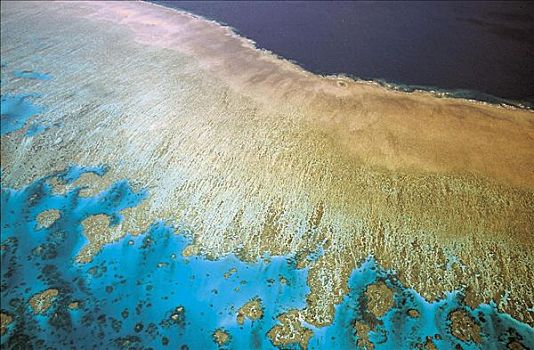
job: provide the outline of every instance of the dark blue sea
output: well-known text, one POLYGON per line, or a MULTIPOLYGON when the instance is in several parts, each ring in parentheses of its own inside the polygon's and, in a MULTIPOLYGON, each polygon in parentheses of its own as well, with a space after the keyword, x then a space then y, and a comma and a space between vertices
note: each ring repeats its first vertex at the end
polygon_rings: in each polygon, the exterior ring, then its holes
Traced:
POLYGON ((494 97, 534 103, 534 2, 381 2, 339 2, 335 1, 289 2, 267 2, 217 1, 197 2, 153 1, 161 5, 185 10, 233 27, 238 33, 256 42, 258 47, 269 50, 285 58, 293 60, 306 69, 319 74, 343 74, 367 80, 381 81, 397 85, 404 89, 447 90, 455 95, 499 102, 494 97))

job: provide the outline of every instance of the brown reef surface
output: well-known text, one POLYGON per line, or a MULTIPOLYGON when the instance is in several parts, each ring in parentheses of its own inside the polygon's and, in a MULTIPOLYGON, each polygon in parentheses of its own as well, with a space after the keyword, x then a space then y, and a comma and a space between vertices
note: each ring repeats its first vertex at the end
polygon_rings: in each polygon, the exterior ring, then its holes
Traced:
POLYGON ((266 251, 274 255, 295 252, 304 256, 320 244, 326 253, 317 261, 303 259, 300 265, 310 267, 308 306, 298 314, 316 327, 332 322, 333 308, 347 291, 347 279, 352 269, 371 253, 385 267, 397 269, 401 282, 433 300, 446 291, 461 288, 467 291, 466 301, 472 305, 495 300, 501 310, 534 326, 533 250, 534 212, 534 115, 532 111, 436 96, 425 92, 406 93, 389 90, 372 83, 315 75, 280 57, 254 47, 253 43, 236 35, 231 29, 189 14, 142 2, 2 2, 1 53, 12 66, 40 69, 55 78, 49 81, 12 79, 2 86, 2 93, 42 92, 34 102, 46 106, 47 111, 33 118, 50 129, 31 137, 24 136, 27 127, 1 137, 2 184, 16 188, 73 164, 88 165, 107 164, 110 170, 104 177, 93 179, 88 189, 103 188, 120 179, 129 179, 139 188, 146 187, 151 195, 142 205, 123 211, 125 220, 118 233, 99 229, 91 233, 91 254, 128 231, 138 233, 156 219, 187 223, 194 234, 194 243, 188 250, 215 257, 240 250, 242 259, 255 259, 266 251))

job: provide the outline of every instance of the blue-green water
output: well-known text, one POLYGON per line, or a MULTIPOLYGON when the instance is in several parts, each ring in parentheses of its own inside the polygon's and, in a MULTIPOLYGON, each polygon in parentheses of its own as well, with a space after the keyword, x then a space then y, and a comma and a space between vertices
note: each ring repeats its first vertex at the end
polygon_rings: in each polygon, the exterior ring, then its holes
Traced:
MULTIPOLYGON (((86 242, 81 222, 90 215, 103 214, 110 216, 112 226, 122 222, 121 210, 138 205, 148 194, 146 190, 134 190, 127 180, 118 181, 94 197, 79 197, 79 186, 62 195, 54 193, 47 181, 53 177, 70 184, 87 171, 103 177, 107 168, 73 166, 65 171, 42 178, 21 189, 2 188, 1 197, 2 287, 1 310, 15 317, 1 341, 2 348, 89 348, 175 349, 186 346, 190 349, 217 349, 211 335, 218 327, 226 330, 232 337, 224 349, 266 349, 275 348, 266 334, 277 322, 276 317, 285 311, 304 308, 309 289, 307 285, 308 269, 297 269, 294 256, 264 257, 253 263, 246 263, 231 255, 213 262, 201 256, 183 257, 181 253, 190 242, 190 233, 184 226, 161 222, 154 222, 146 232, 138 236, 127 235, 118 241, 105 246, 92 262, 85 264, 74 263, 74 258, 86 242), (35 315, 27 302, 32 296, 49 288, 59 289, 59 294, 52 306, 42 315, 35 315), (237 309, 254 297, 260 297, 264 310, 263 318, 255 321, 247 319, 242 326, 236 320, 237 309), (48 228, 36 229, 36 216, 49 208, 60 210, 62 216, 48 228), (67 306, 74 301, 80 301, 80 309, 71 309, 67 306), (233 268, 238 271, 227 279, 224 274, 233 268), (279 282, 281 276, 288 280, 287 284, 279 282)), ((429 304, 413 290, 405 288, 396 279, 394 271, 383 270, 371 257, 353 272, 349 281, 350 292, 336 308, 333 325, 318 329, 307 325, 315 331, 309 348, 347 349, 356 348, 357 337, 353 327, 354 321, 369 318, 364 293, 368 285, 382 280, 395 292, 394 305, 376 324, 369 336, 378 349, 410 349, 430 336, 441 334, 441 340, 434 341, 439 349, 449 349, 460 343, 464 349, 502 349, 510 339, 520 340, 527 347, 534 348, 534 332, 531 328, 497 312, 493 305, 482 305, 474 310, 462 304, 461 293, 454 291, 441 300, 429 304), (450 312, 460 308, 466 310, 482 326, 483 344, 466 343, 452 336, 447 318, 450 312), (409 309, 416 309, 421 317, 411 318, 407 313, 409 309)), ((320 256, 321 252, 313 252, 311 259, 320 256)))
MULTIPOLYGON (((189 242, 188 233, 176 229, 157 221, 142 235, 135 237, 128 235, 116 243, 106 246, 89 265, 72 263, 86 240, 82 233, 81 221, 91 215, 104 214, 111 216, 112 225, 122 222, 121 210, 138 204, 146 195, 145 191, 134 192, 127 181, 120 181, 98 195, 90 198, 78 197, 79 188, 62 195, 55 195, 44 177, 20 191, 2 188, 2 310, 16 316, 16 321, 10 328, 8 336, 2 338, 2 344, 19 341, 62 348, 74 342, 76 348, 90 348, 94 345, 121 348, 127 340, 135 348, 161 348, 166 341, 171 349, 185 344, 194 349, 215 348, 211 335, 216 328, 222 327, 232 334, 232 346, 239 348, 271 347, 265 333, 275 324, 274 317, 287 309, 305 307, 305 297, 309 290, 306 284, 307 270, 296 270, 294 259, 283 257, 267 257, 253 264, 246 264, 232 255, 216 262, 199 257, 183 258, 181 252, 189 242), (61 292, 52 308, 43 316, 35 316, 26 301, 33 295, 49 288, 56 288, 61 292), (264 301, 265 320, 257 322, 246 321, 241 327, 236 321, 237 309, 256 296, 264 301), (62 216, 48 229, 36 229, 36 217, 41 211, 58 208, 62 216), (181 305, 185 311, 177 321, 171 318, 174 310, 181 305), (71 301, 81 301, 82 307, 78 310, 67 309, 71 301), (227 279, 222 276, 233 267, 238 271, 227 279), (280 283, 280 275, 288 279, 286 284, 280 283), (127 309, 128 317, 122 316, 127 309)), ((56 177, 70 183, 74 181, 84 172, 103 174, 103 168, 86 168, 74 167, 56 177)))
POLYGON ((53 78, 48 74, 34 71, 27 70, 23 70, 21 71, 14 71, 13 74, 15 77, 20 78, 36 80, 49 80, 53 78))
MULTIPOLYGON (((0 108, 1 112, 0 121, 0 135, 4 135, 18 130, 24 127, 31 118, 44 112, 44 108, 33 101, 41 96, 39 93, 34 93, 14 94, 2 94, 0 108)), ((26 70, 20 71, 12 71, 13 77, 21 79, 40 80, 51 80, 52 78, 49 74, 33 71, 26 70)), ((27 136, 33 136, 46 130, 45 126, 38 123, 34 123, 27 130, 27 136)), ((6 68, 8 64, 2 63, 2 69, 6 68)), ((6 79, 2 77, 2 86, 6 79)))
POLYGON ((37 106, 32 102, 32 98, 38 97, 38 94, 29 94, 11 95, 2 95, 1 100, 0 135, 4 135, 22 128, 29 119, 42 111, 41 107, 37 106))

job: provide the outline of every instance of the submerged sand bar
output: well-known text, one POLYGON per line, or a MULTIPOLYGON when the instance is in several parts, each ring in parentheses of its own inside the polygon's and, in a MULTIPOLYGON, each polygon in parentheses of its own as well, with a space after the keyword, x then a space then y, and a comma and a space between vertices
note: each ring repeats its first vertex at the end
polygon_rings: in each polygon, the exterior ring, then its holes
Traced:
POLYGON ((533 288, 534 176, 534 112, 459 99, 439 98, 429 93, 407 93, 391 91, 374 84, 337 77, 320 77, 255 46, 225 27, 192 15, 143 2, 78 2, 72 3, 2 2, 2 56, 15 70, 30 60, 55 79, 45 82, 14 81, 7 92, 20 93, 39 88, 43 95, 38 101, 49 109, 34 119, 56 126, 33 137, 25 137, 25 129, 1 137, 2 183, 14 188, 72 164, 107 164, 110 170, 98 188, 124 177, 149 190, 150 196, 141 207, 129 209, 122 229, 137 232, 160 217, 189 225, 196 236, 193 248, 214 257, 241 249, 244 259, 254 259, 266 250, 272 254, 296 252, 303 256, 322 245, 326 253, 316 261, 309 261, 311 294, 303 314, 307 322, 320 326, 332 321, 333 307, 347 291, 347 276, 370 253, 383 265, 397 270, 402 281, 428 298, 439 297, 445 290, 466 289, 469 304, 495 301, 502 310, 533 326, 534 292, 533 288))

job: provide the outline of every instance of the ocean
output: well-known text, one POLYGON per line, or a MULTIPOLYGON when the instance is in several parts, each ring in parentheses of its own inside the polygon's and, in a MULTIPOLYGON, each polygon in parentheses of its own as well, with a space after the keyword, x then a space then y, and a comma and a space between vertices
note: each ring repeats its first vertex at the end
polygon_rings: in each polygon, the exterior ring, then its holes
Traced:
POLYGON ((524 2, 354 2, 320 1, 307 2, 293 1, 260 2, 218 1, 195 2, 153 1, 164 6, 182 9, 232 27, 241 35, 255 41, 258 47, 269 50, 315 73, 328 75, 343 74, 362 79, 384 82, 406 89, 443 90, 464 97, 493 101, 495 97, 532 103, 534 99, 534 3, 524 2))

